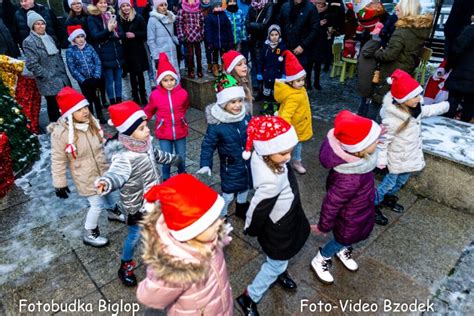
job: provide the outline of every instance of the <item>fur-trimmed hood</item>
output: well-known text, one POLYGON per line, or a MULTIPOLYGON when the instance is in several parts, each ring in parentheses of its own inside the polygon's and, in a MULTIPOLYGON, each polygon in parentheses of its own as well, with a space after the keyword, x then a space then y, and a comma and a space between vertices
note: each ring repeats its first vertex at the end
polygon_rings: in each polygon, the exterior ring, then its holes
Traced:
MULTIPOLYGON (((101 15, 102 13, 97 6, 91 4, 87 6, 87 11, 88 11, 90 15, 97 16, 101 15)), ((113 14, 115 14, 115 10, 112 6, 108 6, 107 11, 105 12, 110 12, 113 14)))
POLYGON ((238 115, 234 115, 226 111, 216 103, 211 104, 205 107, 205 113, 206 119, 208 124, 233 123, 239 122, 245 118, 246 112, 246 102, 244 102, 244 106, 242 106, 242 112, 238 115))
POLYGON ((425 15, 406 16, 399 19, 396 23, 396 27, 399 28, 417 28, 415 29, 431 28, 433 23, 433 15, 429 14, 423 14, 425 15))
POLYGON ((127 150, 123 144, 123 143, 118 140, 119 139, 115 139, 113 140, 109 140, 106 144, 104 149, 107 160, 108 161, 110 162, 115 155, 125 152, 127 150))
POLYGON ((160 13, 155 10, 154 9, 151 13, 150 11, 150 17, 154 17, 158 19, 164 24, 174 23, 176 19, 176 17, 174 13, 168 10, 168 15, 165 15, 160 13))

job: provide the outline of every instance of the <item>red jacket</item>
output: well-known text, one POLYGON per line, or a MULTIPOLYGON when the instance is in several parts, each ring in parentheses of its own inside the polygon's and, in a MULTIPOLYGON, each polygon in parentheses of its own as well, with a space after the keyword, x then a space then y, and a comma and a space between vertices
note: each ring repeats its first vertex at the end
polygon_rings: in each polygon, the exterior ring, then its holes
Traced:
POLYGON ((148 104, 144 110, 149 121, 156 113, 155 134, 158 139, 175 140, 187 137, 188 133, 188 124, 186 121, 185 116, 186 112, 189 107, 189 100, 187 91, 178 84, 173 90, 169 91, 158 85, 155 90, 151 93, 148 104))

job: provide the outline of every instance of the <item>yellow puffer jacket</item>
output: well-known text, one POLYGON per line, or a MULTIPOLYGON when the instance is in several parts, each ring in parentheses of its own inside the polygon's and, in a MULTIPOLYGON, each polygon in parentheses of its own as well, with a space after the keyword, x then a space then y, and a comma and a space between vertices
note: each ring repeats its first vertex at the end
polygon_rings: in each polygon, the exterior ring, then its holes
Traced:
POLYGON ((274 94, 276 102, 280 103, 280 108, 278 112, 278 115, 287 121, 295 128, 299 141, 307 141, 313 136, 312 123, 312 118, 309 99, 305 88, 300 89, 296 89, 281 81, 275 81, 274 94))

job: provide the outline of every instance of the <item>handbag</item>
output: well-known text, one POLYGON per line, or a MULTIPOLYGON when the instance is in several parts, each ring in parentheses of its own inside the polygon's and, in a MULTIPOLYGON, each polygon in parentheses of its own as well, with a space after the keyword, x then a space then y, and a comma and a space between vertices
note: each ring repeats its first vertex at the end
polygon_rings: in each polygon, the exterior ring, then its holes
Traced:
POLYGON ((175 45, 179 45, 180 44, 178 38, 170 33, 170 32, 166 27, 164 23, 159 19, 156 17, 155 17, 161 24, 164 28, 172 40, 175 45))

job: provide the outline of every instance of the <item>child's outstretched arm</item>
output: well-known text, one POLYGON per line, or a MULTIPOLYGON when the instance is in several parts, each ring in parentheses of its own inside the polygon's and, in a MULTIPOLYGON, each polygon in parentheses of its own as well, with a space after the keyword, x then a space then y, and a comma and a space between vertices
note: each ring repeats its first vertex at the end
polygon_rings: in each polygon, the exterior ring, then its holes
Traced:
POLYGON ((178 165, 182 160, 184 157, 159 150, 160 149, 154 149, 154 155, 157 163, 160 164, 169 164, 174 166, 178 166, 178 165))
POLYGON ((421 117, 423 118, 428 117, 441 115, 449 111, 450 109, 450 104, 448 101, 444 101, 439 103, 428 105, 424 105, 420 108, 422 109, 421 113, 421 117))
POLYGON ((155 278, 150 268, 147 268, 147 276, 144 280, 139 283, 137 290, 137 300, 141 303, 149 307, 156 309, 165 309, 179 298, 185 289, 177 285, 169 284, 155 278))
POLYGON ((261 231, 264 224, 267 220, 278 198, 279 192, 278 192, 276 184, 272 183, 263 183, 259 184, 251 201, 250 206, 247 212, 246 219, 244 227, 244 233, 253 236, 258 236, 261 231))
POLYGON ((117 156, 112 159, 112 163, 110 167, 106 173, 100 177, 95 181, 95 186, 99 194, 104 195, 109 193, 114 190, 121 188, 128 180, 131 174, 132 168, 129 160, 121 156, 117 156))

